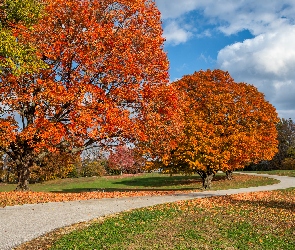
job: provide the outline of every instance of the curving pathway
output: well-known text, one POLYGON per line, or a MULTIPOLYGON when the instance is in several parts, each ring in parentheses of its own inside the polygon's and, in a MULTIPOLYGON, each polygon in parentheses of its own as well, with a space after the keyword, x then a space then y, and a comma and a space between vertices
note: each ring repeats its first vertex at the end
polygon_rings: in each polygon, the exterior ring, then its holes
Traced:
MULTIPOLYGON (((295 187, 295 177, 291 177, 263 174, 259 175, 276 179, 281 182, 277 184, 264 186, 214 191, 207 191, 165 196, 143 197, 121 198, 116 198, 93 200, 79 201, 46 203, 40 204, 30 204, 19 206, 10 206, 4 208, 0 208, 0 250, 7 250, 38 237, 55 229, 85 221, 132 209, 150 206, 170 202, 215 196, 219 196, 250 192, 265 191, 284 189, 291 187, 295 187)), ((250 175, 258 175, 253 173, 246 173, 250 175)))

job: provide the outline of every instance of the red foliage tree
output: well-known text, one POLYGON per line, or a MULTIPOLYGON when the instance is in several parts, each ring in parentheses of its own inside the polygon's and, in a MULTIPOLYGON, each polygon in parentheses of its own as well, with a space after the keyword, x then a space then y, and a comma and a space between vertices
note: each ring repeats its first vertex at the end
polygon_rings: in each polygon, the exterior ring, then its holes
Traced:
POLYGON ((111 152, 108 161, 108 166, 111 170, 115 170, 120 171, 121 174, 126 173, 132 173, 136 172, 135 157, 132 149, 129 148, 125 146, 119 146, 115 149, 116 150, 111 152))
POLYGON ((141 111, 144 106, 157 95, 158 89, 167 84, 168 74, 168 63, 166 55, 163 50, 163 41, 160 14, 153 1, 149 0, 130 1, 126 0, 85 0, 81 1, 73 0, 47 0, 45 8, 46 15, 31 30, 22 30, 16 34, 20 40, 36 47, 39 55, 47 65, 47 69, 34 73, 29 73, 16 76, 10 73, 1 76, 0 109, 2 117, 0 119, 0 150, 6 153, 15 162, 18 174, 18 189, 23 190, 28 188, 27 183, 31 167, 51 152, 78 152, 94 144, 102 147, 122 139, 131 141, 144 139, 145 135, 137 124, 137 120, 143 118, 141 111))

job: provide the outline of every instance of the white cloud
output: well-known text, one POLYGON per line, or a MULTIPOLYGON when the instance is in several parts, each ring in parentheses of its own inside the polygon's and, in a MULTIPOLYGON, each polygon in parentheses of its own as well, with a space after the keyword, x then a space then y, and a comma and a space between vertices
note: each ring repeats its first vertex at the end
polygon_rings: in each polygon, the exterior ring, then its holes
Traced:
POLYGON ((210 64, 215 62, 215 60, 211 58, 213 57, 209 56, 211 55, 207 56, 202 53, 199 57, 198 59, 203 61, 207 64, 210 63, 210 64))
MULTIPOLYGON (((229 71, 235 80, 249 83, 254 85, 265 94, 267 99, 276 107, 281 117, 290 117, 295 118, 295 16, 295 0, 289 0, 272 1, 258 0, 156 0, 156 2, 162 14, 162 18, 165 24, 164 31, 167 36, 168 40, 175 44, 184 43, 189 39, 202 37, 202 35, 214 35, 214 30, 209 27, 214 26, 215 31, 218 30, 226 35, 233 35, 245 30, 250 31, 254 38, 229 45, 219 51, 217 58, 217 67, 229 71), (184 29, 182 25, 185 19, 190 14, 195 17, 194 24, 196 29, 184 29), (211 26, 201 25, 200 24, 208 24, 211 26)), ((199 58, 204 58, 201 54, 199 58)))
POLYGON ((271 32, 259 35, 252 39, 248 39, 241 43, 237 43, 227 46, 218 53, 217 63, 218 67, 224 70, 228 70, 236 81, 243 81, 257 86, 259 90, 265 94, 267 99, 276 106, 277 110, 292 109, 295 107, 295 45, 295 25, 286 25, 275 32, 271 32))
POLYGON ((156 3, 158 7, 161 12, 162 16, 163 19, 172 18, 177 18, 183 15, 184 14, 189 12, 195 9, 199 6, 199 4, 197 0, 156 0, 156 3))
POLYGON ((171 21, 166 27, 165 25, 164 33, 165 34, 163 34, 166 39, 167 43, 169 43, 173 45, 178 45, 178 44, 187 42, 187 41, 192 35, 193 34, 189 31, 185 29, 185 25, 184 27, 180 27, 177 22, 171 21))
POLYGON ((213 23, 217 25, 222 32, 228 35, 235 34, 240 31, 247 29, 254 35, 257 35, 280 28, 280 26, 290 22, 294 23, 295 5, 293 0, 270 1, 260 0, 249 0, 245 1, 241 0, 225 0, 219 1, 207 0, 200 0, 203 14, 213 23))
POLYGON ((252 76, 254 74, 258 76, 266 74, 273 77, 277 77, 281 78, 285 76, 290 76, 291 73, 294 74, 295 60, 295 26, 287 26, 273 33, 261 34, 252 39, 248 39, 243 42, 236 43, 225 47, 218 54, 218 64, 222 69, 230 68, 234 71, 244 71, 246 68, 248 73, 252 72, 252 76))
POLYGON ((294 18, 295 14, 295 4, 294 0, 267 1, 263 0, 194 0, 156 0, 156 4, 162 14, 162 18, 166 23, 175 22, 180 26, 179 18, 185 16, 193 11, 197 11, 198 15, 195 20, 205 18, 207 23, 208 24, 215 24, 220 31, 227 35, 232 35, 244 30, 249 30, 254 36, 268 32, 275 31, 285 24, 295 24, 294 18))

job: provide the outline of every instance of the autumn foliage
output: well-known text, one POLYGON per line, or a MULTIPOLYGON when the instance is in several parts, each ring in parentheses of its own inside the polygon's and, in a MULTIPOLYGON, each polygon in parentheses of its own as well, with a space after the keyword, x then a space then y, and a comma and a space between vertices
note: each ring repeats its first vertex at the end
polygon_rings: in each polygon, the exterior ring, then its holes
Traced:
POLYGON ((146 136, 144 139, 136 142, 135 151, 139 154, 143 155, 146 160, 145 169, 149 171, 163 167, 162 160, 167 158, 177 145, 178 142, 182 135, 184 127, 183 103, 179 99, 177 89, 172 85, 167 86, 167 87, 159 89, 156 96, 148 103, 144 105, 141 119, 137 120, 139 125, 146 136))
POLYGON ((121 140, 128 141, 138 141, 145 138, 144 132, 138 125, 137 120, 143 120, 142 109, 149 101, 157 96, 160 89, 167 84, 168 74, 168 62, 164 52, 160 14, 153 0, 141 0, 137 1, 121 0, 117 1, 111 0, 87 0, 83 1, 71 0, 45 0, 45 14, 32 29, 21 29, 14 34, 18 41, 32 45, 37 50, 36 54, 46 65, 46 69, 41 69, 32 73, 15 74, 11 71, 1 75, 0 110, 0 149, 14 161, 18 174, 18 189, 27 189, 27 181, 29 177, 31 168, 49 154, 63 152, 75 154, 92 145, 105 147, 121 140))
POLYGON ((218 170, 226 172, 244 168, 246 164, 263 160, 268 160, 272 158, 277 151, 277 133, 275 125, 278 121, 277 114, 274 107, 265 100, 263 94, 259 92, 254 86, 244 83, 237 83, 230 77, 229 73, 219 70, 209 71, 211 70, 197 72, 192 75, 185 76, 180 80, 173 83, 178 92, 179 102, 182 109, 183 118, 184 126, 182 132, 178 134, 174 141, 174 149, 170 150, 166 155, 158 160, 159 165, 172 172, 178 172, 180 171, 188 173, 196 172, 200 174, 204 181, 204 187, 210 187, 212 178, 218 170))

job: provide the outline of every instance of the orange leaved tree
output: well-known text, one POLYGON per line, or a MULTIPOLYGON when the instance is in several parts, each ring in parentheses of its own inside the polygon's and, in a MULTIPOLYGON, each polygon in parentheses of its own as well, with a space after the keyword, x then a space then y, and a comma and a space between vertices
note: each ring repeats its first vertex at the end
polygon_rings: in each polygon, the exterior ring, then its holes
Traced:
POLYGON ((180 80, 172 84, 178 89, 178 96, 182 103, 184 126, 182 133, 178 138, 177 145, 162 161, 163 166, 173 171, 197 172, 203 179, 203 187, 210 188, 212 179, 217 171, 232 172, 233 170, 242 168, 248 163, 271 159, 277 151, 277 137, 276 124, 278 120, 275 108, 265 100, 263 94, 259 92, 254 86, 243 83, 236 83, 227 72, 219 70, 207 71, 194 72, 194 74, 185 76, 180 80))
POLYGON ((73 153, 78 152, 92 145, 103 147, 115 143, 122 139, 126 141, 139 140, 145 137, 136 121, 141 115, 141 110, 157 92, 160 87, 167 85, 168 73, 168 63, 166 55, 163 50, 163 41, 160 14, 153 0, 140 0, 136 1, 122 0, 85 0, 81 1, 73 0, 45 0, 45 16, 31 29, 21 29, 15 34, 18 40, 33 46, 37 49, 38 56, 47 64, 47 68, 34 73, 16 75, 9 73, 1 75, 0 86, 0 150, 6 153, 15 163, 18 175, 18 189, 27 190, 30 168, 52 152, 62 152, 73 153))

